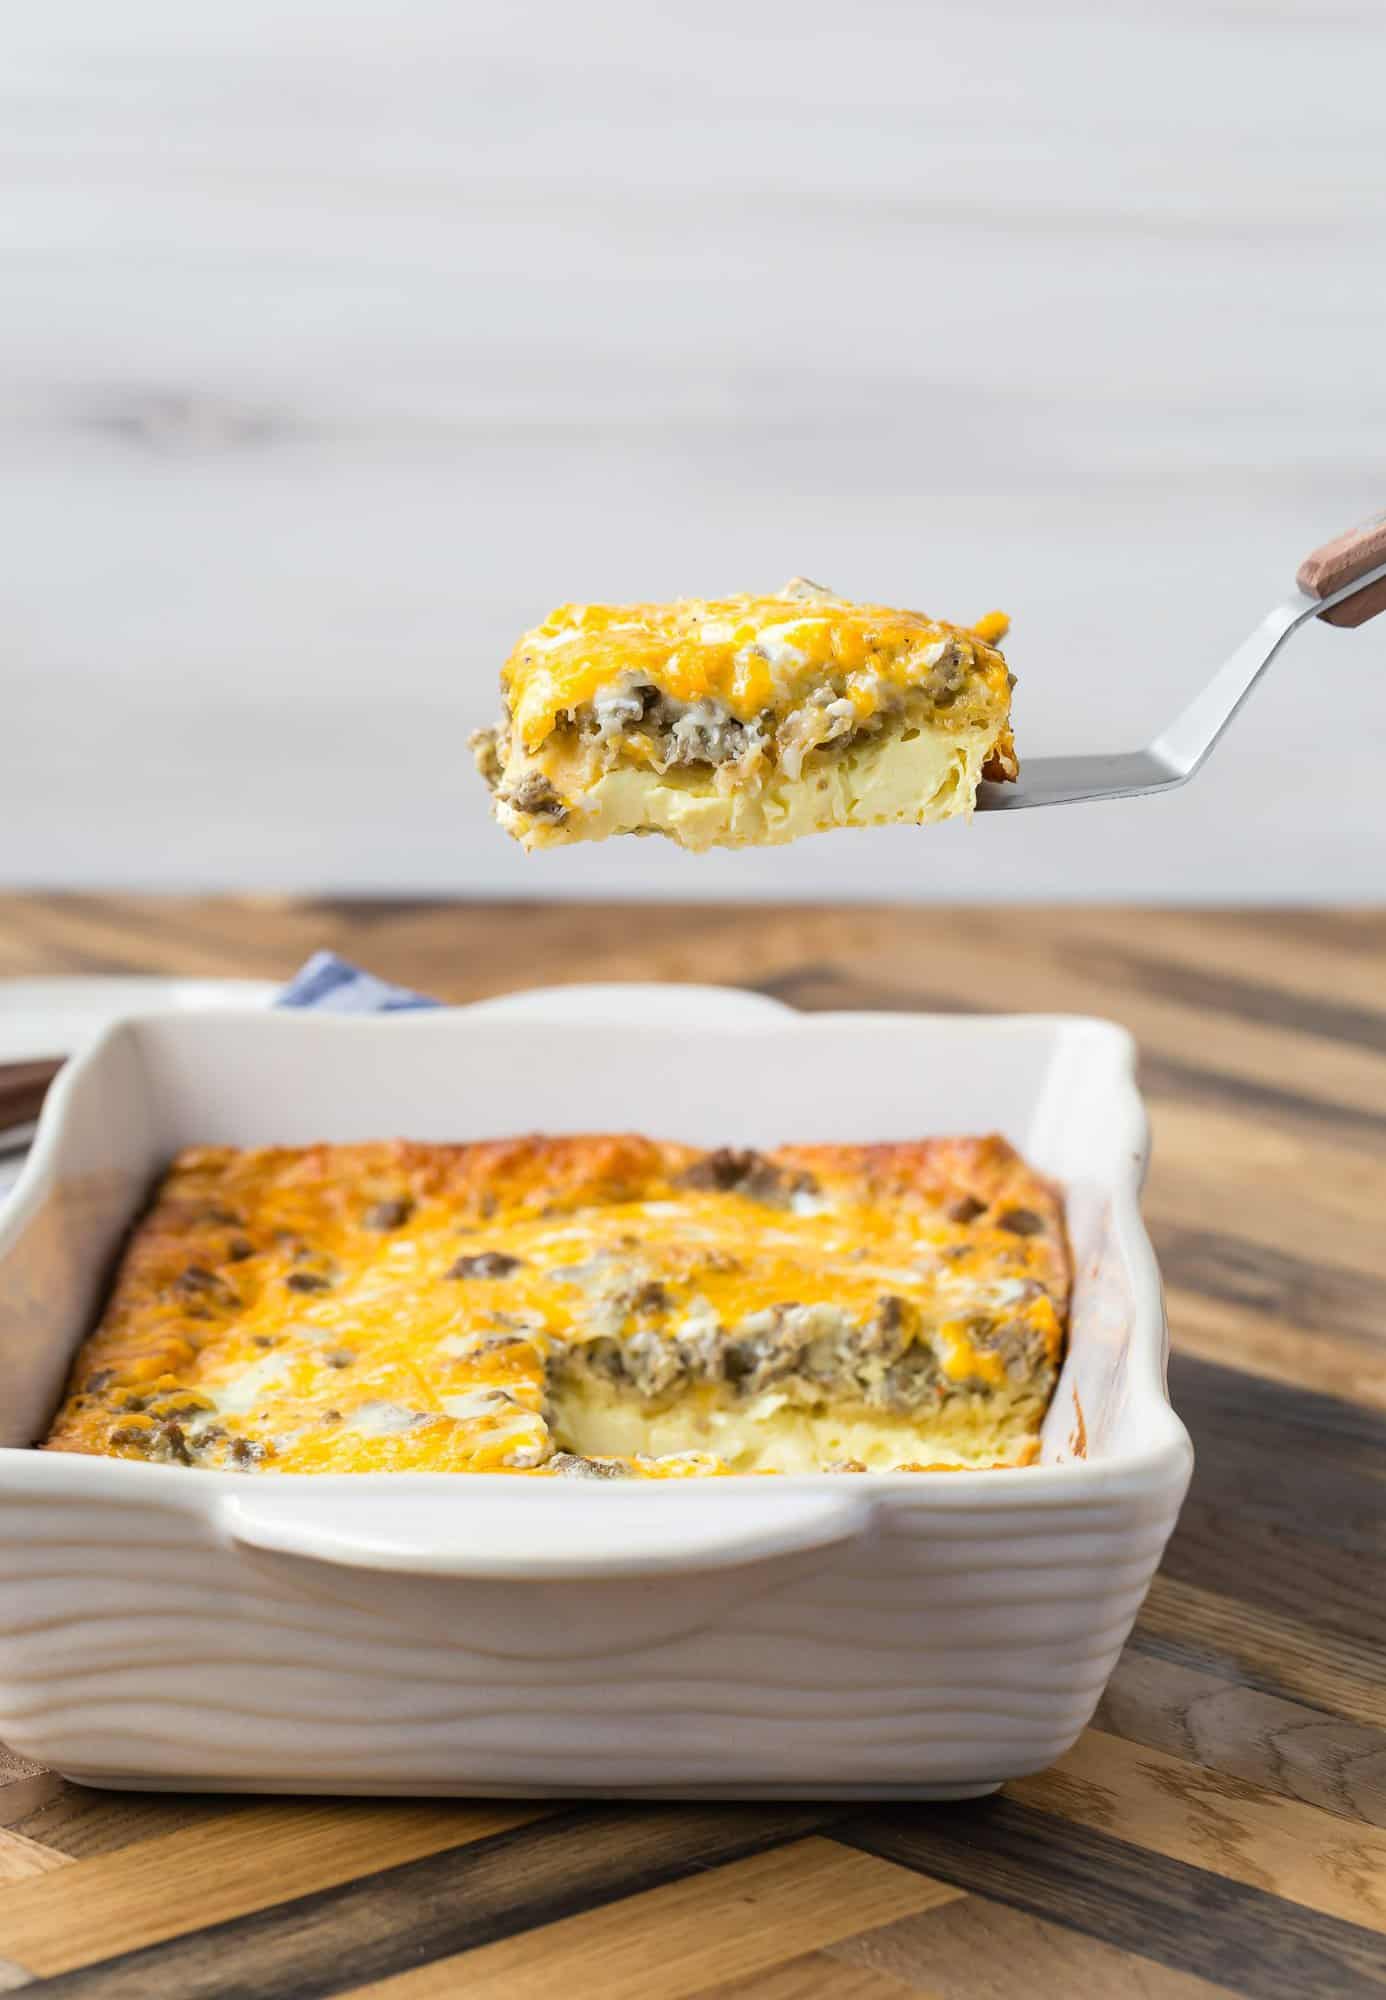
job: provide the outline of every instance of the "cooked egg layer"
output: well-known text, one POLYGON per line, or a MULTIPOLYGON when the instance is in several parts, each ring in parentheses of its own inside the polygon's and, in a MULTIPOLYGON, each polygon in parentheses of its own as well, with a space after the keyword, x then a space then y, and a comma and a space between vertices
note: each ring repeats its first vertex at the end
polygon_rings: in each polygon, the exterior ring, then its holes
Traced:
POLYGON ((728 787, 711 768, 687 768, 665 774, 636 766, 617 766, 589 779, 578 756, 557 751, 541 763, 560 797, 573 801, 561 818, 519 810, 498 799, 496 817, 528 850, 627 833, 670 835, 692 852, 724 846, 781 844, 815 832, 896 823, 926 824, 970 811, 993 738, 987 729, 943 737, 917 730, 884 733, 831 759, 813 759, 797 780, 772 767, 758 783, 728 787))

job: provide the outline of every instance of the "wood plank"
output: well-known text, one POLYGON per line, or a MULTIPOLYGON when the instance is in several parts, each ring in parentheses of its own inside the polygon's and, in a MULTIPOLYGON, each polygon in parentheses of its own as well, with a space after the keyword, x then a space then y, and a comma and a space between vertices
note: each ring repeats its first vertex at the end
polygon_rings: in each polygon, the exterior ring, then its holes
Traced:
MULTIPOLYGON (((1345 1605, 1340 1619, 1329 1618, 1334 1584, 1350 1583, 1359 1603, 1386 1580, 1386 1415, 1305 1387, 1289 1388, 1175 1352, 1169 1372, 1171 1396, 1189 1426, 1199 1456, 1189 1497, 1176 1538, 1183 1562, 1198 1557, 1201 1543, 1218 1536, 1222 1547, 1205 1551, 1209 1577, 1225 1566, 1222 1549, 1234 1554, 1239 1564, 1259 1553, 1268 1533, 1277 1538, 1277 1570, 1292 1572, 1296 1552, 1311 1550, 1320 1583, 1290 1594, 1297 1608, 1309 1602, 1333 1628, 1347 1631, 1364 1624, 1368 1641, 1379 1635, 1379 1624, 1357 1618, 1354 1604, 1345 1605)), ((1286 1592, 1281 1579, 1247 1576, 1244 1569, 1229 1591, 1280 1603, 1286 1592)))
POLYGON ((0 1791, 0 1822, 62 1855, 80 1859, 111 1851, 186 1827, 192 1827, 248 1810, 248 1805, 233 1799, 173 1793, 142 1794, 105 1791, 69 1783, 49 1772, 26 1783, 33 1789, 26 1799, 21 1790, 26 1780, 0 1791))
POLYGON ((935 2000, 933 1989, 925 1990, 861 1965, 849 1964, 841 1957, 824 1950, 793 1959, 771 1970, 755 1972, 745 1978, 700 1989, 693 2000, 935 2000))
POLYGON ((1366 1480, 1362 1504, 1337 1529, 1329 1522, 1323 1532, 1306 1514, 1303 1533, 1276 1520, 1269 1508, 1259 1512, 1249 1497, 1245 1514, 1238 1514, 1235 1497, 1205 1489, 1193 1499, 1165 1556, 1165 1577, 1261 1607, 1284 1618, 1308 1613, 1326 1640, 1355 1643, 1367 1668, 1386 1675, 1386 1640, 1373 1587, 1381 1578, 1383 1566, 1359 1545, 1375 1537, 1368 1513, 1372 1489, 1366 1480))
POLYGON ((888 1975, 916 1995, 926 1992, 937 2000, 1017 2000, 1072 2000, 1085 1993, 1106 2000, 1218 2000, 1233 1990, 1172 1968, 985 1896, 967 1895, 920 1916, 910 1917, 828 1947, 828 1955, 846 1970, 868 1968, 888 1975))
POLYGON ((1386 1679, 1386 1637, 1377 1607, 1386 1585, 1386 1417, 1304 1390, 1294 1391, 1178 1355, 1170 1365, 1170 1391, 1194 1439, 1194 1481, 1162 1568, 1165 1583, 1189 1584, 1229 1604, 1249 1604, 1280 1618, 1294 1618, 1311 1605, 1319 1647, 1353 1646, 1367 1675, 1386 1679), (1286 1461, 1294 1463, 1294 1480, 1285 1480, 1286 1461))
MULTIPOLYGON (((1166 1296, 1172 1343, 1176 1353, 1223 1366, 1233 1356, 1238 1372, 1251 1373, 1294 1389, 1301 1387, 1308 1372, 1322 1390, 1336 1398, 1386 1414, 1386 1373, 1381 1342, 1346 1333, 1309 1330, 1290 1319, 1275 1318, 1267 1310, 1238 1305, 1167 1282, 1166 1296)), ((1153 1231, 1159 1256, 1164 1231, 1153 1231)))
POLYGON ((1195 1440, 1196 1473, 1184 1511, 1137 1625, 1137 1646, 1155 1639, 1185 1662, 1313 1708, 1378 1727, 1386 1720, 1386 1639, 1376 1607, 1386 1587, 1386 1417, 1354 1404, 1176 1354, 1170 1366, 1171 1393, 1195 1440))
POLYGON ((1139 1078, 1143 1093, 1156 1111, 1164 1100, 1219 1107, 1231 1115, 1281 1126, 1315 1144, 1322 1137, 1334 1138, 1379 1161, 1386 1153, 1386 1114, 1316 1094, 1302 1082, 1298 1066, 1288 1066, 1285 1077, 1277 1083, 1234 1077, 1194 1061, 1153 1054, 1143 1047, 1139 1061, 1139 1078))
POLYGON ((184 976, 277 977, 287 956, 298 955, 298 940, 304 933, 304 913, 247 898, 207 904, 194 900, 75 895, 33 898, 24 912, 21 935, 25 947, 18 962, 4 965, 5 971, 50 970, 55 963, 75 973, 169 973, 184 976))
POLYGON ((1309 1141, 1290 1132, 1230 1115, 1211 1105, 1163 1104, 1157 1119, 1146 1208, 1155 1225, 1226 1232, 1272 1252, 1312 1244, 1314 1259, 1379 1279, 1386 1275, 1386 1243, 1371 1221, 1379 1199, 1380 1161, 1327 1139, 1309 1141))
MULTIPOLYGON (((1226 908, 1216 913, 1219 930, 1236 939, 1271 937, 1277 945, 1296 951, 1303 947, 1314 954, 1326 947, 1346 954, 1360 953, 1370 958, 1386 955, 1386 909, 1377 905, 1318 907, 1299 905, 1281 905, 1258 908, 1226 908)), ((1191 923, 1198 924, 1199 912, 1192 910, 1183 913, 1191 923)))
POLYGON ((1066 1756, 1043 1773, 1009 1783, 1007 1796, 1072 1823, 1112 1834, 1122 1840, 1357 1925, 1386 1932, 1386 1833, 1271 1793, 1245 1779, 1089 1730, 1066 1756))
MULTIPOLYGON (((204 1928, 124 1951, 117 1937, 104 1945, 87 1933, 75 1950, 64 1943, 60 1916, 51 1904, 20 1950, 9 1938, 6 1901, 0 1897, 0 1946, 38 1972, 73 1965, 54 1986, 54 1999, 147 2000, 151 1993, 177 1994, 180 2000, 262 2000, 266 1993, 291 1993, 299 2000, 339 1993, 347 1976, 360 1986, 509 1937, 801 1839, 822 1828, 834 1816, 816 1807, 695 1807, 578 1808, 387 1867, 380 1852, 345 1855, 335 1885, 294 1896, 290 1863, 304 1849, 302 1836, 287 1844, 283 1863, 256 1871, 253 1892, 240 1899, 246 1913, 220 1921, 204 1915, 204 1928)), ((190 1900, 205 1886, 206 1869, 184 1851, 175 1865, 166 1849, 184 1837, 158 1843, 166 1872, 176 1865, 177 1895, 190 1900)), ((71 1880, 128 1865, 138 1849, 74 1866, 71 1880)), ((324 1841, 339 1840, 345 1809, 324 1806, 324 1841)), ((111 1915, 119 1922, 127 1905, 114 1871, 111 1915)), ((504 1825, 507 1809, 497 1806, 494 1824, 504 1825)), ((479 1828, 483 1808, 470 1815, 479 1828)))
POLYGON ((685 2000, 710 1983, 744 1977, 778 1966, 784 1957, 822 1948, 845 1936, 955 1898, 960 1892, 890 1863, 875 1861, 819 1837, 623 1900, 356 1990, 360 2000, 445 2000, 462 1991, 472 2000, 547 2000, 554 1992, 601 1993, 603 2000, 685 2000))
POLYGON ((1122 1656, 1094 1717, 1097 1728, 1212 1770, 1245 1779, 1267 1791, 1386 1829, 1386 1729, 1369 1728, 1242 1685, 1236 1681, 1128 1648, 1122 1656))
POLYGON ((1300 1337, 1300 1383, 1322 1391, 1317 1372, 1319 1340, 1306 1341, 1305 1334, 1351 1340, 1360 1348, 1363 1365, 1381 1371, 1386 1358, 1386 1328, 1383 1324, 1380 1281, 1310 1252, 1307 1245, 1268 1246, 1231 1233, 1158 1222, 1153 1232, 1166 1283, 1175 1290, 1246 1310, 1253 1322, 1277 1321, 1300 1337), (1309 1383, 1303 1379, 1309 1369, 1315 1370, 1309 1383))
POLYGON ((61 1870, 11 1888, 0 1899, 0 1951, 35 1973, 53 1974, 126 1953, 390 1866, 494 1835, 544 1811, 540 1805, 378 1804, 372 1801, 286 1802, 254 1804, 218 1819, 76 1863, 55 1855, 61 1870))
POLYGON ((1138 1622, 1138 1631, 1173 1643, 1176 1657, 1233 1672, 1247 1684, 1377 1728, 1386 1727, 1386 1685, 1381 1678, 1380 1649, 1322 1632, 1311 1618, 1292 1617, 1240 1599, 1231 1599, 1161 1571, 1156 1574, 1138 1622))
MULTIPOLYGON (((1248 978, 1244 967, 1233 968, 1214 953, 1172 957, 1151 949, 1151 939, 1144 926, 1127 925, 1124 934, 1079 946, 1075 968, 1081 973, 1099 971, 1137 989, 1144 995, 1168 999, 1208 1017, 1223 1018, 1386 1055, 1386 1016, 1379 987, 1373 992, 1364 978, 1358 1000, 1349 1000, 1325 978, 1314 983, 1282 983, 1279 974, 1284 959, 1276 956, 1274 977, 1248 978)), ((1082 925, 1071 925, 1068 937, 1069 954, 1082 937, 1082 925)))
POLYGON ((1303 1996, 1359 1995, 1386 1987, 1386 1936, 1091 1829, 1005 1796, 946 1808, 883 1808, 837 1827, 833 1837, 928 1874, 1206 1981, 1266 2000, 1303 2000, 1303 1996))
POLYGON ((0 1829, 0 1885, 21 1882, 49 1874, 69 1864, 68 1857, 22 1834, 6 1829, 0 1829))
POLYGON ((62 1793, 64 1782, 54 1773, 35 1768, 26 1775, 13 1777, 0 1785, 0 1826, 25 1833, 32 1838, 37 1836, 29 1820, 62 1793))
MULTIPOLYGON (((1380 1015, 1385 1012, 1379 967, 1386 954, 1386 927, 1379 913, 1325 910, 1195 911, 1183 908, 1143 907, 1138 914, 1127 910, 1115 931, 1118 942, 1138 938, 1140 950, 1160 963, 1194 968, 1320 1004, 1326 995, 1380 1015)), ((1077 906, 1064 909, 1065 937, 1104 948, 1113 940, 1112 910, 1077 906)))
MULTIPOLYGON (((1199 1423, 1215 1431, 1222 1449, 1241 1452, 1246 1469, 1261 1461, 1260 1483, 1266 1493, 1281 1492, 1284 1506, 1291 1507, 1299 1490, 1299 1460, 1311 1478, 1329 1477, 1336 1465, 1342 1475, 1359 1474, 1369 1483, 1359 1496, 1366 1503, 1382 1495, 1386 1472, 1381 1453, 1386 1440, 1386 1421, 1374 1411, 1320 1392, 1312 1380, 1302 1380, 1291 1393, 1274 1384, 1251 1380, 1235 1366, 1211 1366, 1174 1357, 1170 1374, 1184 1400, 1195 1408, 1199 1423), (1277 1467, 1264 1462, 1274 1442, 1289 1442, 1297 1459, 1295 1480, 1277 1479, 1277 1467)), ((1203 1468, 1205 1479, 1218 1477, 1220 1465, 1203 1468)), ((1375 1544, 1386 1554, 1385 1535, 1375 1544)))

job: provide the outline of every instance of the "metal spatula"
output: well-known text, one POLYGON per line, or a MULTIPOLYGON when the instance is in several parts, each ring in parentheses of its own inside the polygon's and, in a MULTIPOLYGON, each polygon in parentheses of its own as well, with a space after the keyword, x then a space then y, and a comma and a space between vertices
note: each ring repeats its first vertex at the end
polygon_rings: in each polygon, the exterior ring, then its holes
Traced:
POLYGON ((1272 609, 1208 684, 1147 749, 1023 759, 1018 783, 981 783, 976 796, 977 810, 1012 810, 1088 800, 1115 799, 1170 790, 1185 783, 1198 771, 1257 681, 1296 630, 1314 616, 1334 625, 1356 627, 1386 609, 1386 514, 1318 548, 1299 566, 1296 593, 1272 609))

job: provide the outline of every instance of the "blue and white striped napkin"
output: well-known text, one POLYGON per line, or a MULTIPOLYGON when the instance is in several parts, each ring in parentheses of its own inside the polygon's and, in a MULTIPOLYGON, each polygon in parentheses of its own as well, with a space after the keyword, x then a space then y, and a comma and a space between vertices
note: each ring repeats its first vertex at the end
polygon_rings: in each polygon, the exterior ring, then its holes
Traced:
POLYGON ((326 950, 315 953, 283 989, 274 1004, 279 1007, 349 1014, 360 1014, 428 1009, 440 1005, 436 1001, 380 979, 326 950))

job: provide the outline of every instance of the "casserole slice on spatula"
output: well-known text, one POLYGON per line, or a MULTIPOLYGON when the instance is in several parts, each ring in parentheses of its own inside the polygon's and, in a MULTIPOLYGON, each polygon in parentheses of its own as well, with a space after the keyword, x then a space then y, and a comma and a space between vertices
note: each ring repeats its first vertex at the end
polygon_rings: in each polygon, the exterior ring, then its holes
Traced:
POLYGON ((1008 622, 995 612, 970 628, 941 623, 916 612, 852 603, 801 579, 777 595, 623 606, 565 605, 520 640, 502 673, 505 717, 471 739, 500 823, 529 849, 629 833, 662 833, 690 849, 779 843, 831 828, 940 820, 971 809, 981 779, 1007 783, 1017 775, 1010 725, 1011 674, 996 644, 1008 622))
POLYGON ((1121 798, 1174 789, 1196 774, 1258 680, 1292 635, 1312 619, 1354 627, 1386 610, 1386 514, 1317 549, 1299 568, 1296 591, 1275 607, 1161 735, 1144 749, 1030 757, 1020 775, 1009 722, 1013 678, 997 646, 1009 622, 997 612, 964 629, 919 614, 850 602, 800 579, 776 596, 627 606, 563 606, 521 640, 503 672, 504 718, 471 738, 476 761, 493 792, 496 817, 529 849, 625 832, 666 834, 690 849, 785 842, 808 832, 900 822, 920 824, 968 813, 1121 798))

